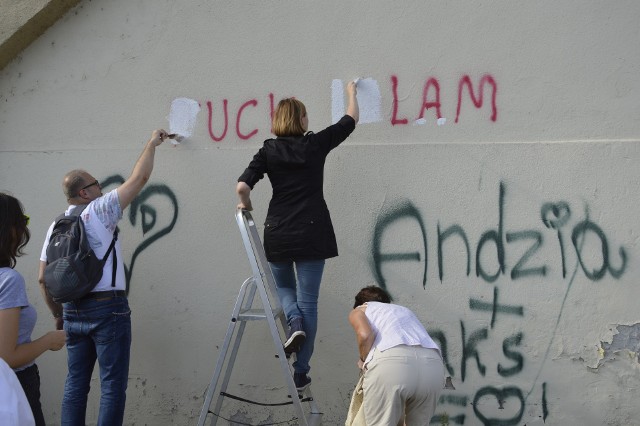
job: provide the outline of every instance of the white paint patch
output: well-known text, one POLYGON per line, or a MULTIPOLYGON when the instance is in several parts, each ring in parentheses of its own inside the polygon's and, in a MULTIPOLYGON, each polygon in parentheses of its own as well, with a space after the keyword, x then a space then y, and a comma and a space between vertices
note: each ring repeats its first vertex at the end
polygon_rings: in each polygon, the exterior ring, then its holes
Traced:
MULTIPOLYGON (((197 116, 200 110, 200 106, 198 102, 192 99, 186 98, 177 98, 172 101, 168 119, 170 128, 169 133, 174 133, 183 138, 187 138, 191 136, 195 127, 197 116)), ((178 144, 179 142, 171 139, 171 143, 178 144)))
POLYGON ((413 124, 416 125, 422 125, 426 124, 426 119, 424 118, 420 118, 416 120, 415 120, 413 124))
POLYGON ((437 120, 437 124, 438 126, 442 126, 446 124, 447 119, 443 117, 444 118, 438 118, 437 120))
POLYGON ((331 87, 332 97, 332 123, 338 122, 341 117, 345 114, 344 95, 344 88, 341 80, 337 79, 333 79, 331 87))
POLYGON ((358 80, 357 89, 357 96, 359 107, 359 124, 373 123, 382 121, 382 116, 381 109, 382 99, 379 87, 377 81, 371 78, 362 78, 358 80))
MULTIPOLYGON (((376 80, 369 78, 357 78, 357 95, 359 107, 359 124, 373 123, 382 121, 381 105, 382 101, 379 86, 376 80)), ((344 87, 342 80, 334 79, 332 82, 332 122, 335 123, 345 114, 344 87)))

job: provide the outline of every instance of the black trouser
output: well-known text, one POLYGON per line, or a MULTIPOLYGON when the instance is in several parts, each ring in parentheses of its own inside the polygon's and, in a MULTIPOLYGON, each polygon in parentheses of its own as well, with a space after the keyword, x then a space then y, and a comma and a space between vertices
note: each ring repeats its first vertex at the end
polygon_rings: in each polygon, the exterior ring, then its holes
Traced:
POLYGON ((31 408, 35 421, 35 426, 45 426, 44 418, 40 401, 40 379, 38 367, 36 364, 15 373, 21 384, 31 408))

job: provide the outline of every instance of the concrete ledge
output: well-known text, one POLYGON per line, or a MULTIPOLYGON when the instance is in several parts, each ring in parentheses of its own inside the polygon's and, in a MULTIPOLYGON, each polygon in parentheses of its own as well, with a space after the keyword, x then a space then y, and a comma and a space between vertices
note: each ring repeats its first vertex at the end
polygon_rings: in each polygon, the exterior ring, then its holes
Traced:
POLYGON ((8 64, 70 9, 78 4, 80 0, 0 0, 0 71, 8 64))

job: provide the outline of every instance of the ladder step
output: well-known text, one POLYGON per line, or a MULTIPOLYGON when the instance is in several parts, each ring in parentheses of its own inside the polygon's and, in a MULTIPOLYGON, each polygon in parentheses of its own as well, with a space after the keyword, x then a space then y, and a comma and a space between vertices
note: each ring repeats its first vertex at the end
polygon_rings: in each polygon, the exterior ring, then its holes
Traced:
MULTIPOLYGON (((267 312, 263 309, 247 309, 245 310, 241 310, 237 318, 238 321, 246 321, 263 320, 267 318, 267 312)), ((283 312, 282 308, 272 311, 274 318, 278 318, 283 312)))

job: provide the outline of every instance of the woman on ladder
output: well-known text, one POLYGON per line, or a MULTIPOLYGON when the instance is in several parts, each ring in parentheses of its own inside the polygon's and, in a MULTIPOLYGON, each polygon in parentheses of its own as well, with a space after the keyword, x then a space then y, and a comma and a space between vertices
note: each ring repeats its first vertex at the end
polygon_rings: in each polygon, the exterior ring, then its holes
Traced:
POLYGON ((277 139, 267 139, 238 180, 236 191, 240 200, 238 208, 252 211, 250 193, 256 183, 267 174, 272 186, 273 192, 266 218, 264 234, 264 249, 275 279, 278 295, 286 316, 288 325, 287 336, 284 347, 286 353, 296 353, 296 361, 293 365, 295 385, 300 392, 304 391, 312 381, 308 376, 317 328, 317 303, 325 260, 338 255, 336 240, 329 212, 323 194, 323 182, 324 166, 327 155, 350 135, 359 119, 356 83, 351 81, 347 86, 348 105, 346 114, 336 123, 317 133, 308 132, 308 118, 304 104, 295 98, 281 99, 273 115, 272 130, 277 139))

